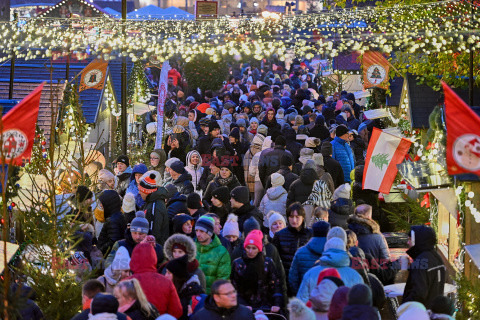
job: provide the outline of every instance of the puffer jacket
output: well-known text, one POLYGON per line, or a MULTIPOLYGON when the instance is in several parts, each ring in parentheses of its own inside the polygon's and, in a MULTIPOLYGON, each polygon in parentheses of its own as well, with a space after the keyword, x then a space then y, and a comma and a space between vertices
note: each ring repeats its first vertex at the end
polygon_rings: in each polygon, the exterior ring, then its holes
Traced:
POLYGON ((236 187, 241 185, 240 184, 236 176, 232 173, 231 179, 229 179, 228 183, 224 185, 222 182, 223 179, 221 179, 220 174, 217 174, 213 180, 209 183, 204 194, 203 199, 210 203, 211 203, 211 200, 213 191, 222 186, 227 186, 230 192, 236 187))
POLYGON ((211 286, 215 280, 222 279, 230 279, 231 265, 230 256, 226 248, 221 243, 218 237, 214 235, 210 244, 206 245, 202 245, 198 242, 196 242, 197 252, 197 259, 200 265, 201 270, 205 273, 207 289, 206 291, 209 295, 211 286))
POLYGON ((246 204, 245 204, 241 207, 233 210, 233 213, 237 215, 238 217, 238 223, 240 232, 243 232, 243 228, 245 221, 249 219, 251 217, 255 218, 261 227, 263 224, 263 218, 264 220, 262 213, 254 206, 249 203, 248 203, 246 204))
POLYGON ((135 174, 138 173, 144 175, 148 170, 147 166, 145 164, 141 163, 134 166, 130 179, 130 182, 126 190, 125 194, 128 193, 132 193, 135 197, 136 208, 141 208, 144 204, 145 202, 141 197, 139 193, 138 186, 135 178, 135 174))
MULTIPOLYGON (((201 285, 204 290, 206 289, 206 281, 204 272, 199 268, 199 263, 196 258, 197 252, 197 248, 195 242, 189 237, 185 235, 181 234, 174 234, 169 237, 165 243, 163 250, 163 254, 166 256, 167 262, 174 259, 173 254, 173 248, 174 244, 180 244, 184 246, 187 251, 186 253, 188 257, 188 272, 193 274, 197 276, 199 281, 201 285)), ((167 271, 163 268, 166 266, 166 262, 160 268, 162 274, 167 271)))
POLYGON ((338 226, 347 229, 348 225, 347 224, 347 220, 354 212, 354 208, 353 201, 350 199, 343 198, 339 198, 331 202, 329 213, 329 222, 331 227, 338 226))
POLYGON ((115 189, 122 198, 125 194, 130 182, 130 178, 132 173, 132 169, 131 167, 127 167, 125 171, 121 173, 116 175, 115 180, 115 189))
POLYGON ((179 193, 186 195, 190 194, 190 193, 194 192, 194 188, 192 182, 191 183, 192 177, 188 172, 185 172, 179 176, 176 180, 171 183, 176 186, 179 193))
POLYGON ((98 238, 97 246, 104 255, 110 251, 116 241, 123 239, 124 233, 127 226, 126 223, 125 218, 121 211, 121 206, 122 204, 119 196, 117 192, 113 190, 106 190, 99 196, 99 200, 102 204, 104 211, 105 222, 98 238))
POLYGON ((178 192, 167 202, 167 212, 170 223, 173 227, 172 222, 172 220, 174 216, 180 213, 184 213, 188 214, 188 209, 186 204, 187 196, 178 192))
POLYGON ((284 298, 284 294, 282 291, 282 287, 273 261, 269 257, 263 256, 263 252, 259 252, 256 258, 250 260, 257 260, 250 263, 259 263, 263 259, 263 275, 258 275, 257 288, 250 288, 245 284, 250 282, 247 280, 248 275, 246 271, 247 267, 246 261, 250 259, 246 257, 246 253, 243 257, 235 259, 232 263, 232 268, 231 277, 232 285, 237 289, 240 302, 255 309, 276 306, 283 307, 284 298))
POLYGON ((190 320, 206 320, 204 319, 213 320, 222 320, 226 319, 231 320, 256 320, 251 310, 245 306, 240 304, 232 308, 227 309, 218 307, 215 302, 212 296, 208 296, 205 301, 204 307, 199 310, 199 311, 194 313, 190 318, 190 320))
POLYGON ((263 214, 264 220, 264 226, 268 228, 268 222, 266 218, 267 214, 271 211, 275 211, 281 213, 286 219, 286 212, 287 192, 282 186, 273 187, 268 189, 266 193, 262 199, 260 204, 259 209, 263 214))
POLYGON ((423 304, 429 309, 435 297, 443 294, 446 277, 446 269, 440 256, 435 249, 437 241, 435 232, 432 228, 425 226, 414 226, 411 228, 415 235, 415 245, 406 252, 414 260, 409 268, 409 272, 403 296, 403 303, 410 301, 416 301, 423 304))
POLYGON ((327 172, 331 175, 334 185, 334 189, 338 188, 341 184, 344 184, 344 176, 342 167, 338 161, 334 159, 330 156, 325 156, 324 154, 324 167, 326 171, 327 172))
POLYGON ((358 130, 359 124, 360 126, 360 121, 354 117, 352 116, 348 118, 347 119, 347 125, 349 129, 358 130))
POLYGON ((149 222, 150 226, 150 232, 155 238, 157 243, 163 245, 165 241, 168 237, 169 231, 169 221, 167 211, 165 204, 165 200, 167 199, 168 191, 163 187, 159 187, 158 190, 152 193, 147 196, 145 205, 143 209, 146 213, 146 218, 149 222))
POLYGON ((303 278, 306 272, 315 265, 315 263, 321 256, 323 252, 326 241, 326 237, 312 237, 306 245, 298 249, 299 250, 295 253, 289 273, 289 284, 291 289, 294 294, 296 294, 303 278))
POLYGON ((344 175, 344 182, 351 182, 350 173, 354 168, 355 166, 354 156, 349 144, 344 140, 336 136, 331 143, 333 148, 332 158, 338 161, 342 168, 344 175))
POLYGON ((315 181, 318 180, 318 176, 315 170, 311 168, 306 168, 301 171, 299 178, 291 184, 288 192, 287 201, 287 207, 294 202, 298 202, 303 203, 307 200, 311 193, 314 185, 315 181))
POLYGON ((380 228, 378 224, 373 220, 363 218, 354 215, 349 217, 347 221, 349 229, 353 231, 357 235, 358 241, 358 246, 367 254, 369 254, 382 263, 390 260, 389 248, 384 236, 380 232, 380 228))
POLYGON ((202 158, 199 152, 195 150, 191 150, 186 156, 187 164, 185 167, 186 171, 191 175, 191 182, 194 188, 194 192, 200 192, 201 190, 200 184, 200 180, 205 169, 202 166, 202 158), (198 155, 200 160, 198 165, 194 165, 191 163, 191 159, 194 154, 198 155))
POLYGON ((312 231, 304 226, 299 230, 289 226, 275 233, 272 243, 277 249, 280 255, 285 271, 285 273, 288 277, 291 265, 295 254, 299 248, 305 245, 309 241, 312 236, 312 231))
POLYGON ((318 281, 318 277, 321 271, 328 268, 335 268, 340 273, 341 279, 347 287, 351 287, 357 284, 363 284, 364 282, 360 274, 349 266, 350 264, 350 259, 348 254, 346 251, 337 249, 328 249, 322 253, 322 256, 313 268, 310 269, 304 276, 297 294, 297 298, 298 298, 306 303, 309 299, 312 291, 316 286, 318 281))

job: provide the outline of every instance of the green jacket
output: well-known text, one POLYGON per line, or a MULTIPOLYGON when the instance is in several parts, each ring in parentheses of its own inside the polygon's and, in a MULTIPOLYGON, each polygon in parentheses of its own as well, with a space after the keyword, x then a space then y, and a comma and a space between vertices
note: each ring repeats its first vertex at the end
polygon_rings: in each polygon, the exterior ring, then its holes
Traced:
POLYGON ((148 195, 143 209, 146 213, 146 219, 149 221, 151 233, 155 238, 157 243, 163 246, 164 243, 169 236, 169 221, 166 207, 165 203, 165 199, 167 199, 167 191, 164 187, 159 187, 158 190, 148 195))
POLYGON ((206 278, 207 294, 210 294, 211 285, 218 279, 224 279, 228 280, 230 278, 231 268, 231 263, 230 256, 226 248, 221 244, 220 239, 216 236, 214 236, 211 243, 205 246, 196 241, 197 251, 197 255, 196 257, 199 263, 201 269, 204 273, 206 278))

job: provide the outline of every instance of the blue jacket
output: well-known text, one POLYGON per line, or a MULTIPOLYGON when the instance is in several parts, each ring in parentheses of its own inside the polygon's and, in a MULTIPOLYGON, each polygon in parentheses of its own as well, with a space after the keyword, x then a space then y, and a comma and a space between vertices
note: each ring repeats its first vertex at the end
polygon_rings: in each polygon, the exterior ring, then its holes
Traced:
POLYGON ((137 208, 142 208, 145 203, 145 202, 141 197, 139 193, 138 186, 135 179, 135 175, 136 173, 145 174, 148 170, 147 166, 145 164, 141 163, 136 165, 135 165, 132 171, 130 178, 130 182, 127 188, 125 193, 130 193, 134 194, 137 208))
POLYGON ((326 241, 326 237, 312 237, 306 245, 298 249, 294 257, 289 273, 289 282, 290 286, 294 293, 297 292, 303 277, 308 270, 314 266, 316 261, 320 258, 323 252, 326 241))
POLYGON ((296 297, 306 303, 309 300, 311 291, 317 286, 318 278, 321 271, 328 268, 334 268, 338 271, 345 286, 350 287, 354 286, 356 284, 363 284, 364 282, 360 274, 355 270, 349 267, 350 263, 350 259, 347 252, 339 249, 329 249, 324 251, 317 265, 309 270, 304 276, 296 297))
POLYGON ((339 162, 343 170, 345 182, 351 182, 350 173, 354 168, 355 166, 354 160, 354 156, 349 144, 346 143, 346 141, 336 136, 331 143, 333 148, 333 152, 332 157, 339 162))
POLYGON ((358 240, 358 245, 365 253, 369 254, 379 262, 380 264, 389 261, 390 257, 388 245, 383 235, 380 231, 380 227, 374 220, 362 218, 355 215, 351 215, 347 221, 348 225, 348 229, 352 230, 357 236, 358 240))

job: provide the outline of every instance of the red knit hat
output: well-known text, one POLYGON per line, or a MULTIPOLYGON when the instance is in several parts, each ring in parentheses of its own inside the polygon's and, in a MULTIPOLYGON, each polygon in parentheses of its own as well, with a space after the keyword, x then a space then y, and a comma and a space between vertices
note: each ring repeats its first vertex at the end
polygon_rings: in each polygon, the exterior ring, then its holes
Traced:
POLYGON ((210 104, 206 103, 203 103, 199 105, 195 108, 199 111, 203 113, 206 113, 206 109, 210 108, 210 104))
POLYGON ((157 184, 156 186, 155 173, 154 175, 153 173, 148 176, 144 177, 142 177, 138 186, 139 191, 140 191, 146 194, 150 194, 154 192, 158 189, 157 184))
POLYGON ((247 236, 244 242, 244 248, 249 245, 254 245, 258 248, 261 253, 263 249, 263 233, 259 230, 252 230, 247 236))
POLYGON ((341 279, 341 277, 337 269, 333 268, 328 268, 321 271, 318 277, 317 285, 322 281, 324 277, 329 277, 327 276, 333 277, 337 277, 335 278, 341 279))

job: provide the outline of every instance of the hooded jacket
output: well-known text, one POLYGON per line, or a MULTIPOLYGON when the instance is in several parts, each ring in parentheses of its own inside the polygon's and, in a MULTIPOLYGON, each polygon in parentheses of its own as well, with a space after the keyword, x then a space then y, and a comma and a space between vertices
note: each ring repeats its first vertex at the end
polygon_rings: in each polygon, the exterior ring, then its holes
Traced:
POLYGON ((330 135, 330 133, 328 129, 325 125, 325 119, 322 115, 322 117, 317 116, 318 122, 316 119, 315 124, 313 127, 310 131, 310 136, 318 138, 323 141, 323 140, 327 139, 330 135))
POLYGON ((187 197, 179 192, 177 192, 173 197, 168 200, 167 205, 167 212, 170 223, 170 224, 173 228, 172 220, 174 216, 180 213, 188 213, 188 211, 186 203, 187 197))
POLYGON ((150 165, 149 168, 149 170, 154 170, 159 172, 160 173, 160 177, 162 177, 164 176, 165 168, 165 163, 167 159, 166 153, 165 150, 161 149, 154 149, 153 151, 159 155, 159 164, 156 166, 155 167, 150 165))
POLYGON ((149 222, 150 226, 150 232, 155 238, 157 243, 163 245, 169 234, 169 221, 167 211, 165 204, 165 199, 167 199, 168 193, 166 189, 162 187, 158 187, 158 190, 152 193, 147 196, 145 205, 143 209, 146 213, 146 218, 149 222))
POLYGON ((295 130, 291 128, 287 128, 287 129, 282 130, 284 136, 286 140, 286 149, 290 151, 293 157, 294 161, 294 163, 298 161, 300 155, 300 151, 303 147, 302 144, 296 141, 296 134, 295 130))
POLYGON ((443 295, 446 276, 446 269, 440 256, 435 250, 435 246, 437 242, 435 232, 432 228, 425 226, 413 226, 411 229, 414 234, 415 245, 410 248, 406 253, 414 260, 409 269, 409 275, 406 284, 402 302, 415 301, 422 303, 429 309, 433 299, 440 295, 443 295))
POLYGON ((349 229, 353 231, 357 235, 358 241, 358 245, 365 253, 369 254, 379 261, 381 262, 388 261, 390 258, 388 246, 384 236, 381 234, 379 225, 374 220, 362 218, 353 214, 347 221, 349 229))
POLYGON ((164 314, 167 313, 177 318, 181 317, 183 310, 177 293, 174 284, 164 276, 158 273, 156 268, 157 260, 153 246, 148 243, 140 243, 135 247, 131 258, 130 265, 133 275, 127 279, 135 278, 139 281, 142 288, 148 301, 156 307, 160 314, 164 314))
POLYGON ((121 197, 123 197, 130 182, 130 178, 132 173, 132 169, 131 167, 127 167, 127 169, 123 172, 116 175, 115 180, 115 189, 121 197))
POLYGON ((234 211, 232 212, 238 216, 238 223, 240 232, 243 232, 243 229, 245 221, 249 219, 251 217, 255 218, 261 227, 263 224, 263 216, 261 212, 254 206, 249 203, 245 203, 242 207, 232 210, 234 211))
POLYGON ((206 320, 204 319, 213 320, 222 320, 226 319, 231 320, 256 320, 251 310, 246 307, 246 306, 239 304, 235 307, 228 309, 218 307, 215 302, 212 296, 208 296, 205 302, 204 307, 190 317, 190 320, 206 320))
POLYGON ((336 136, 331 143, 333 148, 332 158, 338 161, 342 168, 344 175, 344 182, 351 182, 350 173, 354 168, 355 166, 354 156, 349 144, 344 140, 336 136))
POLYGON ((318 176, 315 170, 311 168, 306 168, 301 171, 299 178, 291 184, 288 193, 287 202, 287 206, 294 202, 298 202, 303 203, 307 200, 311 193, 314 185, 315 181, 318 180, 318 176))
POLYGON ((144 175, 148 170, 147 166, 145 164, 141 163, 134 166, 130 179, 130 182, 126 190, 125 194, 128 193, 132 193, 135 197, 135 203, 137 208, 141 208, 144 204, 145 202, 141 197, 139 193, 138 186, 138 185, 135 178, 135 174, 138 173, 144 175))
POLYGON ((351 287, 357 284, 363 284, 364 282, 360 274, 355 270, 349 267, 350 265, 350 259, 348 254, 346 251, 332 248, 327 250, 322 253, 322 256, 314 267, 308 270, 304 276, 296 297, 305 302, 307 302, 313 289, 316 287, 318 281, 318 277, 321 271, 328 268, 335 268, 340 273, 341 279, 347 287, 351 287))
POLYGON ((272 187, 268 189, 262 199, 259 208, 260 212, 262 212, 264 220, 264 226, 268 228, 268 225, 266 217, 270 211, 274 211, 278 212, 285 217, 286 215, 286 207, 287 197, 288 193, 283 186, 278 186, 276 187, 272 187))
POLYGON ((121 212, 121 206, 122 204, 119 196, 117 192, 113 190, 106 190, 99 196, 99 200, 102 204, 104 211, 105 222, 103 226, 98 239, 97 246, 104 255, 110 251, 116 241, 123 239, 124 234, 126 227, 126 222, 124 216, 121 212))
POLYGON ((339 198, 331 202, 329 213, 329 222, 332 227, 337 226, 347 229, 348 225, 347 224, 347 220, 350 216, 354 214, 354 207, 353 203, 351 199, 339 198))
POLYGON ((215 280, 222 279, 229 279, 231 271, 231 265, 230 256, 226 248, 221 243, 219 238, 215 235, 214 235, 209 245, 201 245, 198 241, 196 242, 197 252, 197 259, 203 272, 204 272, 206 278, 207 292, 209 295, 211 286, 215 280))
POLYGON ((186 195, 190 194, 190 193, 194 192, 194 187, 191 181, 192 180, 192 176, 187 172, 189 171, 186 171, 182 174, 175 180, 172 183, 177 189, 179 193, 186 195))
POLYGON ((201 190, 200 185, 200 180, 203 173, 205 169, 202 166, 202 158, 199 152, 195 150, 191 150, 186 156, 187 164, 185 167, 186 171, 192 176, 191 181, 193 185, 195 193, 196 192, 200 190, 201 190), (199 162, 196 166, 191 163, 191 159, 194 154, 197 154, 199 158, 199 162))
POLYGON ((326 241, 326 237, 312 237, 306 245, 298 249, 299 250, 295 253, 289 273, 289 283, 291 290, 292 288, 293 293, 297 293, 299 287, 304 276, 306 272, 314 266, 316 261, 321 257, 323 252, 326 241))
MULTIPOLYGON (((245 179, 246 182, 250 192, 253 193, 254 191, 255 180, 255 176, 249 174, 249 167, 255 154, 256 154, 262 150, 262 146, 258 144, 252 142, 249 149, 246 153, 243 160, 243 167, 244 171, 245 179)), ((254 139, 262 142, 262 144, 264 139, 262 135, 256 135, 260 138, 254 138, 254 139)))

